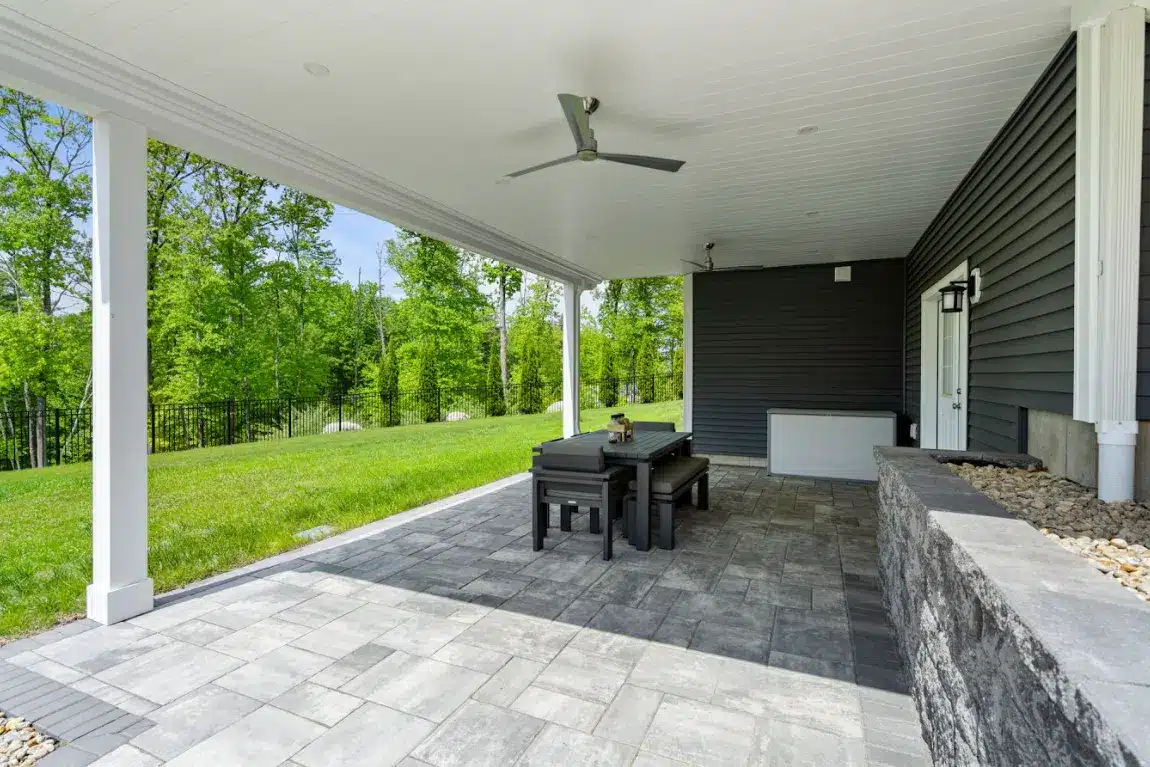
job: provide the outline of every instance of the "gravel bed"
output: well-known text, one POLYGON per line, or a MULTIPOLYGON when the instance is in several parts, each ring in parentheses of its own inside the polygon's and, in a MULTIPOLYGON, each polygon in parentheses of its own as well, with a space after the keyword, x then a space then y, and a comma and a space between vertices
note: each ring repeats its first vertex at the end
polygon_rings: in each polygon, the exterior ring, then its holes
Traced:
POLYGON ((28 767, 54 751, 57 745, 54 740, 40 733, 22 717, 8 717, 0 710, 0 767, 28 767))
POLYGON ((964 464, 950 466, 955 472, 1005 508, 1031 524, 1060 546, 1086 559, 1093 567, 1145 601, 1150 603, 1150 506, 1133 502, 1101 502, 1090 489, 1044 471, 964 464))

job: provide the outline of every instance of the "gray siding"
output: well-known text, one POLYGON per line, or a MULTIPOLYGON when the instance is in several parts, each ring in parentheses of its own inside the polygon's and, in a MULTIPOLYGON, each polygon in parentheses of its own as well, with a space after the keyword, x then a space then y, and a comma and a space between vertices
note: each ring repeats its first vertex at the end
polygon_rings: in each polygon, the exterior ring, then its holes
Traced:
POLYGON ((903 261, 899 260, 854 262, 851 283, 833 282, 833 264, 748 271, 727 271, 695 275, 694 314, 694 432, 697 452, 767 457, 767 409, 774 407, 799 407, 828 409, 864 409, 901 411, 903 261))
POLYGON ((964 260, 983 271, 983 299, 971 309, 970 331, 968 443, 971 449, 1018 450, 1020 407, 1067 413, 1072 412, 1075 140, 1075 39, 1071 37, 924 233, 906 260, 906 409, 912 420, 919 421, 920 371, 920 318, 922 293, 964 260))
POLYGON ((1142 179, 1141 249, 1140 258, 1138 360, 1137 397, 1137 419, 1150 421, 1150 129, 1150 56, 1150 26, 1148 26, 1147 40, 1146 79, 1144 91, 1144 121, 1142 179))

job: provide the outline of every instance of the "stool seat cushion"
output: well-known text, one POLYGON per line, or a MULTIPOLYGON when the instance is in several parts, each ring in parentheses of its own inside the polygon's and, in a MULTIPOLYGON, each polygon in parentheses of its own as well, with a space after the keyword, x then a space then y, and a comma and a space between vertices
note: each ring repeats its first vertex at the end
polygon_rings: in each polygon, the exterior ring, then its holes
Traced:
MULTIPOLYGON (((699 475, 708 470, 710 461, 706 458, 696 457, 673 457, 654 466, 651 473, 651 492, 660 495, 670 495, 699 475)), ((637 489, 637 481, 632 479, 628 488, 633 491, 637 489)))

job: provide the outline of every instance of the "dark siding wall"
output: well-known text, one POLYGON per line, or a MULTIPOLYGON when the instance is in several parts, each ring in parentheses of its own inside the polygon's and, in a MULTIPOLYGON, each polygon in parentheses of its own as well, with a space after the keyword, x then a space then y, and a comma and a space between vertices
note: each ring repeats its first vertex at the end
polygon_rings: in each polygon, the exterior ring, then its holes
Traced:
POLYGON ((1137 419, 1150 421, 1150 26, 1148 26, 1147 39, 1146 82, 1144 92, 1144 119, 1142 180, 1141 253, 1139 295, 1139 313, 1137 403, 1137 419))
POLYGON ((901 410, 903 264, 901 260, 854 262, 850 283, 834 283, 832 265, 696 274, 694 294, 694 429, 696 450, 703 453, 767 456, 767 409, 774 407, 803 407, 825 409, 901 410))
POLYGON ((919 421, 921 294, 964 260, 984 274, 982 300, 972 308, 970 317, 969 404, 968 442, 971 449, 1017 450, 1019 406, 1068 413, 1072 412, 1073 355, 1075 126, 1075 42, 1072 36, 916 244, 906 261, 906 408, 912 420, 919 421))

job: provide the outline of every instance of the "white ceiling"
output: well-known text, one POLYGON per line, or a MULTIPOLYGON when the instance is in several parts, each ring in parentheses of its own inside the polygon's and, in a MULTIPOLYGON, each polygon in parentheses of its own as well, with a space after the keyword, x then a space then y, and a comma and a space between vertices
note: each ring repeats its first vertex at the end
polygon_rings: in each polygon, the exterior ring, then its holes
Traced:
POLYGON ((0 0, 10 9, 508 235, 607 278, 680 272, 683 258, 700 258, 702 243, 714 239, 717 265, 777 265, 904 256, 1069 34, 1069 5, 1051 0, 1012 0, 971 6, 948 0, 733 0, 719 3, 694 0, 585 0, 579 4, 527 0, 340 0, 0 0), (603 104, 591 120, 602 151, 661 155, 687 161, 681 173, 669 174, 601 162, 568 164, 499 185, 502 174, 571 153, 574 146, 555 96, 559 91, 596 96, 603 104), (327 65, 330 77, 312 78, 302 67, 309 60, 327 65), (813 135, 797 136, 799 126, 818 125, 813 135))

